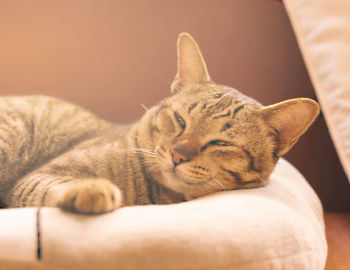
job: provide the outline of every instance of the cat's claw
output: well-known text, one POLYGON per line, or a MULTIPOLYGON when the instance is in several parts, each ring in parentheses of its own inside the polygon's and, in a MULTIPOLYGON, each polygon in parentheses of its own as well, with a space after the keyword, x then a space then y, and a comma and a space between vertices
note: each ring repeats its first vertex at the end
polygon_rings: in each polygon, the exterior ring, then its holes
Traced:
POLYGON ((87 214, 97 214, 102 213, 109 212, 116 209, 120 207, 122 203, 122 196, 120 191, 118 187, 109 181, 103 179, 93 180, 88 180, 82 181, 74 185, 70 186, 64 194, 59 202, 59 205, 62 209, 73 212, 87 214))

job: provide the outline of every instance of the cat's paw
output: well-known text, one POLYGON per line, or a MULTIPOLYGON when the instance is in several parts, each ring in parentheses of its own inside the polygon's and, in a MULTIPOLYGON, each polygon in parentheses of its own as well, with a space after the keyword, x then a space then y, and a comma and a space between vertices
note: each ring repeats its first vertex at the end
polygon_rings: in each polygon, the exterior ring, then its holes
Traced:
POLYGON ((120 207, 122 203, 122 196, 120 191, 118 187, 109 181, 102 179, 96 179, 92 180, 85 180, 71 186, 67 188, 60 201, 59 202, 59 206, 65 210, 73 212, 88 214, 96 214, 108 212, 116 209, 120 207))

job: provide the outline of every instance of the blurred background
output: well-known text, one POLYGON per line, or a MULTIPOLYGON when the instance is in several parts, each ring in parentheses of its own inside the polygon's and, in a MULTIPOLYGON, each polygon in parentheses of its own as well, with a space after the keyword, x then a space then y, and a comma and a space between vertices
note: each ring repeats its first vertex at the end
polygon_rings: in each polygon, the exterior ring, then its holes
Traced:
MULTIPOLYGON (((234 87, 268 105, 288 98, 303 97, 315 98, 314 91, 305 67, 286 13, 281 2, 269 0, 222 0, 218 1, 202 0, 154 0, 150 1, 134 0, 125 1, 119 0, 65 0, 57 1, 35 0, 1 0, 0 5, 0 95, 17 95, 42 94, 60 97, 85 107, 108 119, 123 123, 137 120, 145 112, 140 104, 150 107, 169 95, 169 88, 176 71, 176 39, 179 32, 189 32, 198 42, 207 63, 210 75, 215 82, 234 87)), ((326 210, 333 211, 350 210, 350 187, 337 157, 322 115, 285 158, 291 162, 300 170, 319 195, 326 210)))

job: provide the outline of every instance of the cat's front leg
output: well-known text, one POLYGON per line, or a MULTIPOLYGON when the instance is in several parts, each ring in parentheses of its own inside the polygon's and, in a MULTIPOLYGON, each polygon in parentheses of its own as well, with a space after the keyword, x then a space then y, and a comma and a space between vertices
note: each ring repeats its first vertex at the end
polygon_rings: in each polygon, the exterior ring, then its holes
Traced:
POLYGON ((123 202, 122 194, 118 186, 106 179, 102 178, 77 178, 69 176, 60 176, 36 172, 26 176, 18 180, 11 189, 4 192, 3 197, 5 205, 9 207, 43 206, 60 207, 65 210, 78 213, 95 214, 108 212, 116 209, 122 206, 123 202))
POLYGON ((102 213, 109 212, 118 208, 122 205, 122 195, 120 189, 114 184, 111 181, 103 179, 88 179, 86 180, 82 180, 75 183, 69 184, 63 189, 60 196, 62 197, 58 199, 58 206, 66 210, 73 212, 89 214, 97 214, 102 213))

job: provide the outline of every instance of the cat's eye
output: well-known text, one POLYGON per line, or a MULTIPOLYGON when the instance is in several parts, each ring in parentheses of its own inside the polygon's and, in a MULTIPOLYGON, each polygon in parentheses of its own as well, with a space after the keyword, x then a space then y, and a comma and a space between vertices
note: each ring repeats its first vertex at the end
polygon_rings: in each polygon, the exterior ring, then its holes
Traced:
POLYGON ((232 144, 228 142, 220 140, 214 140, 212 141, 211 141, 207 144, 210 145, 225 146, 232 146, 232 144))
POLYGON ((186 128, 186 124, 183 118, 176 112, 174 112, 174 116, 179 125, 182 129, 185 129, 186 128))
POLYGON ((219 140, 213 140, 209 142, 201 148, 201 151, 204 151, 206 149, 210 146, 232 146, 234 145, 230 143, 225 141, 219 140))

